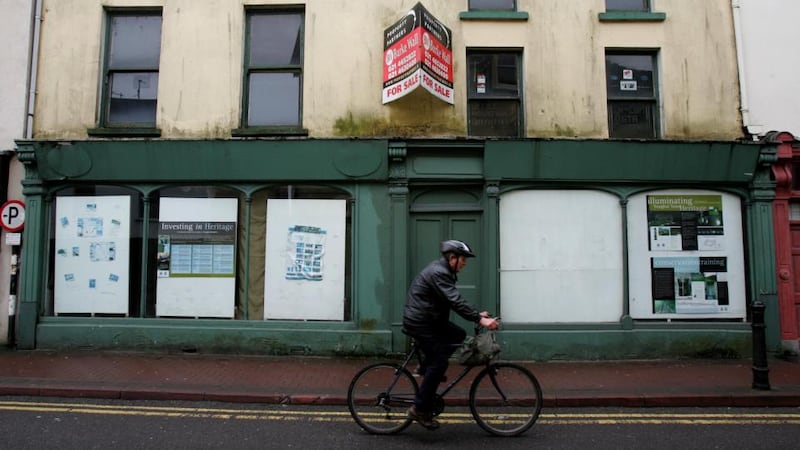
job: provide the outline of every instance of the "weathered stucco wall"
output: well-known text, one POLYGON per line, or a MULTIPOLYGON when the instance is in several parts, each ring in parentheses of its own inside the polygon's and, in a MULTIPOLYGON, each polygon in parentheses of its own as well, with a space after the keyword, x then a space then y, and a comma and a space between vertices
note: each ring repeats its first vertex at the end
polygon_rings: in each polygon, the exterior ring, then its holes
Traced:
MULTIPOLYGON (((416 0, 306 0, 303 124, 312 137, 339 136, 462 136, 466 134, 466 47, 506 47, 523 49, 526 129, 529 137, 607 137, 604 51, 605 47, 660 48, 659 69, 663 130, 666 139, 734 139, 741 135, 731 6, 728 0, 658 0, 654 9, 667 14, 664 22, 600 22, 597 15, 604 10, 604 0, 518 0, 518 9, 531 15, 528 21, 467 21, 459 19, 459 12, 466 10, 467 1, 425 0, 423 5, 454 31, 455 105, 448 105, 421 91, 387 105, 381 105, 383 47, 382 32, 415 4, 416 0)), ((164 6, 157 123, 164 138, 229 137, 231 129, 239 126, 244 30, 243 5, 284 4, 274 0, 45 0, 45 28, 42 39, 36 138, 83 138, 96 123, 103 40, 103 6, 164 6)))

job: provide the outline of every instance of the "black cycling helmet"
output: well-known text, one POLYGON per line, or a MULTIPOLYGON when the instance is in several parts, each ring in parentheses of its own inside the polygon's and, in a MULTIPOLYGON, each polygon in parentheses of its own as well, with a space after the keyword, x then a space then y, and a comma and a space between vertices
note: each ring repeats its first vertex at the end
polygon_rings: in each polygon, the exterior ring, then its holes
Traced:
POLYGON ((444 255, 448 253, 453 253, 457 255, 468 257, 474 257, 476 256, 472 251, 470 247, 464 242, 459 240, 445 240, 440 243, 440 252, 444 255))

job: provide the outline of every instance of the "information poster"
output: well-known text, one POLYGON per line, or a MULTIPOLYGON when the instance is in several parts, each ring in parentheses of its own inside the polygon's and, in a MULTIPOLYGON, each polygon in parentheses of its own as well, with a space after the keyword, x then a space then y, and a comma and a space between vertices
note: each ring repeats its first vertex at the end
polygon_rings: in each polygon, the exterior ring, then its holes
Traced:
POLYGON ((689 314, 727 312, 729 307, 729 300, 727 274, 727 257, 654 257, 652 261, 652 287, 655 313, 666 313, 689 314))
POLYGON ((746 297, 741 199, 732 194, 703 190, 675 189, 633 195, 628 201, 628 242, 630 313, 633 318, 650 319, 707 318, 746 319, 746 297))
POLYGON ((57 197, 56 202, 54 308, 55 314, 81 313, 98 314, 128 314, 129 286, 130 196, 82 196, 78 197, 57 197))
POLYGON ((723 250, 724 232, 721 195, 648 195, 647 200, 647 214, 649 230, 650 251, 723 250))
POLYGON ((307 320, 343 320, 344 316, 346 216, 346 200, 291 199, 268 199, 267 203, 264 319, 307 320))
POLYGON ((237 199, 220 198, 208 199, 186 198, 161 198, 159 209, 158 239, 157 294, 156 312, 158 316, 195 317, 233 317, 235 301, 235 274, 237 215, 238 203, 237 199))

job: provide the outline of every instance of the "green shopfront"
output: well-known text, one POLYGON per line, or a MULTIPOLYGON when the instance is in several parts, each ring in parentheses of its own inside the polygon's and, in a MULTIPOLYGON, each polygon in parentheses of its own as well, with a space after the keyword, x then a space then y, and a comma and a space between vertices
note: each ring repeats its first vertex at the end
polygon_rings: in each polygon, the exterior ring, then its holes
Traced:
MULTIPOLYGON (((23 240, 16 343, 19 349, 113 349, 220 353, 366 356, 400 352, 407 346, 400 324, 406 288, 416 271, 436 255, 437 241, 452 236, 472 243, 479 255, 459 277, 459 288, 476 306, 502 315, 505 359, 606 359, 676 356, 747 356, 751 350, 750 302, 776 292, 771 207, 774 189, 767 170, 775 149, 752 143, 579 140, 450 140, 314 139, 18 141, 18 156, 25 165, 26 224, 23 240)), ((777 307, 767 303, 767 338, 770 349, 779 347, 777 307)))

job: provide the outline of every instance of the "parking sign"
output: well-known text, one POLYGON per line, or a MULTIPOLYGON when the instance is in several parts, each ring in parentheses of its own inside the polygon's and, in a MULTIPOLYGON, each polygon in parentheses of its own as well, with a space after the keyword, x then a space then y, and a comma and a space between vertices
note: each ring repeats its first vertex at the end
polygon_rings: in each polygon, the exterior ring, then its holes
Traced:
POLYGON ((0 210, 0 225, 4 229, 10 232, 15 232, 20 230, 24 227, 25 215, 25 207, 24 203, 18 200, 10 200, 3 204, 0 210))

